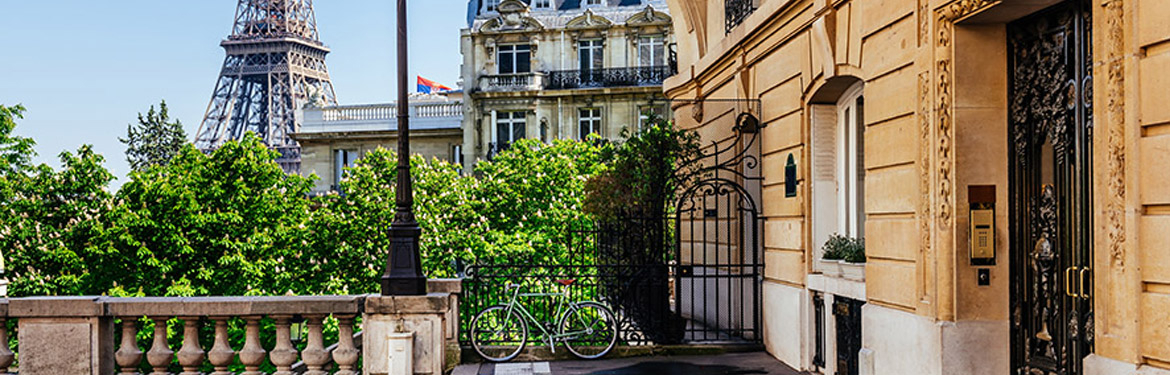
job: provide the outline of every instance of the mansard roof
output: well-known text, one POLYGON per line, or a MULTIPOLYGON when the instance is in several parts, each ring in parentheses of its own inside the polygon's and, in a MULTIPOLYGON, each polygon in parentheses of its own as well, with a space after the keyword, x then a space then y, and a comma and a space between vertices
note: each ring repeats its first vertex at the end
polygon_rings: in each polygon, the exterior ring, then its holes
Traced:
MULTIPOLYGON (((539 23, 541 29, 559 29, 568 27, 573 20, 580 21, 582 16, 588 12, 596 17, 606 20, 613 24, 639 23, 643 24, 660 20, 664 18, 669 22, 669 10, 665 0, 603 0, 603 5, 589 6, 584 5, 584 0, 549 0, 553 3, 551 9, 530 8, 535 0, 518 0, 530 7, 522 13, 532 26, 539 23), (647 13, 648 7, 653 10, 647 13)), ((494 20, 502 15, 498 12, 487 12, 483 10, 483 5, 488 0, 469 0, 468 7, 468 26, 474 31, 484 30, 484 24, 500 22, 494 20)), ((495 29, 495 25, 489 25, 491 29, 495 29)), ((500 5, 506 0, 499 0, 500 5)))

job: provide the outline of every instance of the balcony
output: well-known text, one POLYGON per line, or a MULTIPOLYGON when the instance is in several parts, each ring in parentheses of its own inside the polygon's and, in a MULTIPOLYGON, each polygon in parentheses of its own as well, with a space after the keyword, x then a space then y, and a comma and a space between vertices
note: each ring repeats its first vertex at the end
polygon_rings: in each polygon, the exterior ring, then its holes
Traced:
POLYGON ((756 10, 755 4, 755 0, 725 0, 725 9, 726 33, 730 33, 733 29, 739 25, 751 14, 756 10))
POLYGON ((536 91, 540 90, 544 87, 545 77, 545 73, 535 72, 529 73, 510 74, 490 75, 486 75, 479 78, 479 87, 481 91, 486 92, 536 91))
POLYGON ((555 71, 548 73, 547 81, 544 88, 550 90, 588 88, 628 87, 661 85, 666 78, 674 75, 675 71, 668 66, 653 66, 650 67, 614 68, 600 69, 555 71))
MULTIPOLYGON (((334 106, 319 108, 309 108, 304 111, 304 119, 299 134, 306 135, 321 133, 384 131, 397 131, 397 103, 382 104, 334 106)), ((411 120, 410 125, 411 130, 438 129, 461 129, 463 116, 462 102, 455 100, 427 100, 410 103, 409 108, 411 120)))

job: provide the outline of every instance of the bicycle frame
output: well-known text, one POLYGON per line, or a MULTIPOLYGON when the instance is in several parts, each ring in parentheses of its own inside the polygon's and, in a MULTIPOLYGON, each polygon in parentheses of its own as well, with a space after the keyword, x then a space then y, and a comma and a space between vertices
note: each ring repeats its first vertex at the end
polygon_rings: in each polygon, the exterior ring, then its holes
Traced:
MULTIPOLYGON (((579 303, 568 300, 568 286, 563 293, 520 293, 521 286, 517 285, 507 287, 516 289, 506 306, 506 313, 518 312, 521 318, 532 324, 528 325, 538 327, 553 353, 556 351, 555 341, 561 341, 567 338, 583 334, 592 334, 591 330, 586 330, 561 333, 550 332, 528 309, 526 305, 518 299, 521 297, 562 297, 557 299, 558 303, 555 313, 552 318, 559 321, 563 313, 579 308, 579 303)), ((554 325, 560 322, 553 322, 554 325)))

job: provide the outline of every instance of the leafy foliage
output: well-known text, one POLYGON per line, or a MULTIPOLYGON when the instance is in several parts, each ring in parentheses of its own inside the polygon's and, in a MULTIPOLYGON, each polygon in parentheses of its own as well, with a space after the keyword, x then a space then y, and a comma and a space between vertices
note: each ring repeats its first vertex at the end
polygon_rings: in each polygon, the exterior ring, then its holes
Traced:
POLYGON ((676 191, 696 177, 698 165, 689 162, 697 159, 700 154, 699 136, 695 132, 675 128, 671 123, 652 114, 641 131, 634 133, 623 131, 625 141, 618 147, 611 148, 612 152, 610 167, 589 181, 586 188, 587 194, 586 211, 607 219, 622 217, 658 218, 666 215, 676 197, 676 191))
POLYGON ((0 178, 8 177, 30 166, 31 160, 36 154, 33 148, 36 144, 32 139, 13 135, 17 119, 23 118, 24 107, 17 105, 9 107, 0 104, 0 178))
MULTIPOLYGON (((87 145, 72 153, 62 153, 59 170, 45 165, 31 167, 32 141, 10 135, 21 108, 2 106, 0 152, 9 168, 2 170, 0 245, 11 265, 12 296, 93 294, 140 296, 346 294, 375 292, 384 266, 395 207, 396 154, 386 149, 370 152, 348 171, 340 186, 345 194, 309 195, 312 177, 289 176, 274 162, 277 155, 251 133, 207 155, 186 144, 168 161, 135 170, 116 195, 107 191, 113 176, 103 167, 104 159, 87 145)), ((553 262, 565 257, 566 227, 591 224, 593 216, 583 211, 586 181, 605 170, 604 160, 615 153, 611 144, 562 140, 547 144, 527 139, 476 167, 474 176, 461 175, 457 166, 439 160, 412 159, 416 215, 422 229, 423 268, 430 278, 456 276, 454 263, 553 262)), ((144 123, 169 124, 164 111, 145 115, 144 123)))
POLYGON ((179 154, 186 142, 186 135, 179 120, 170 121, 168 110, 166 102, 162 100, 156 113, 155 106, 151 106, 146 115, 138 114, 138 124, 127 125, 127 137, 118 139, 127 146, 126 155, 128 163, 134 171, 142 171, 151 167, 165 165, 174 157, 179 154))
POLYGON ((132 173, 129 182, 119 191, 110 229, 106 236, 113 254, 123 262, 140 266, 123 274, 111 274, 104 278, 110 284, 97 287, 128 288, 131 293, 172 296, 205 295, 265 295, 316 291, 312 286, 299 281, 310 261, 302 258, 302 234, 310 210, 306 198, 312 179, 286 174, 274 161, 278 154, 268 149, 256 135, 248 134, 240 142, 229 142, 208 156, 188 144, 169 164, 132 173))
POLYGON ((853 238, 834 233, 822 247, 824 251, 821 259, 830 260, 844 260, 851 263, 862 263, 866 262, 864 238, 853 238))

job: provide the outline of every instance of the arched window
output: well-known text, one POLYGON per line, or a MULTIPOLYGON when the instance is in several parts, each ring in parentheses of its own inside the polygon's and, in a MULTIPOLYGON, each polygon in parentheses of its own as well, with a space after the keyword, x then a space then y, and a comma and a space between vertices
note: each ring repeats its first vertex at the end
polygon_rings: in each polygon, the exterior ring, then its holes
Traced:
POLYGON ((828 101, 811 105, 812 149, 812 222, 814 249, 819 260, 824 243, 834 234, 857 238, 864 237, 865 215, 864 193, 865 177, 864 150, 864 97, 861 83, 857 82, 828 101))

